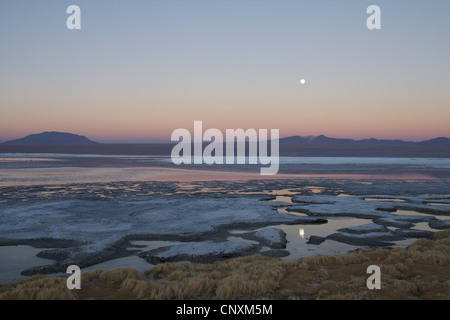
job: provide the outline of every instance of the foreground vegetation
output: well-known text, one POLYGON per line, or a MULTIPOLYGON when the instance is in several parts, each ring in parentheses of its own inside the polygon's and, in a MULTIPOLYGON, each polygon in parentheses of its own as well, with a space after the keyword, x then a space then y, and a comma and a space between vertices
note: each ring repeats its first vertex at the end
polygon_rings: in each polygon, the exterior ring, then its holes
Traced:
POLYGON ((66 278, 37 275, 17 283, 7 283, 0 285, 0 299, 450 299, 450 230, 436 232, 433 240, 419 239, 407 248, 362 250, 343 255, 316 255, 293 262, 257 255, 220 261, 210 264, 164 263, 142 273, 130 268, 123 268, 111 270, 98 270, 82 273, 82 290, 68 290, 66 286, 66 278), (378 265, 381 270, 381 290, 369 290, 366 285, 367 277, 366 270, 368 265, 378 265))

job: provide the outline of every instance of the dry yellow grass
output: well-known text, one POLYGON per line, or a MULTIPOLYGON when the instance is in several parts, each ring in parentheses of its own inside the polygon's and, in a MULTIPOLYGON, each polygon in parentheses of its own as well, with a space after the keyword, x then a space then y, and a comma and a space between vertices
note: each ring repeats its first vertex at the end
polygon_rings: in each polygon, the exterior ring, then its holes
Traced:
POLYGON ((29 299, 38 300, 66 300, 75 298, 74 292, 67 289, 65 278, 59 278, 40 275, 36 275, 16 284, 14 283, 5 283, 0 286, 0 300, 31 300, 29 299))
POLYGON ((434 240, 422 239, 416 241, 407 248, 382 249, 374 250, 362 250, 345 255, 315 256, 300 260, 293 266, 288 268, 286 277, 281 281, 280 288, 277 292, 283 299, 293 298, 298 299, 450 299, 450 229, 435 233, 434 240), (369 290, 365 282, 369 276, 366 272, 368 266, 373 264, 380 266, 381 274, 381 290, 369 290), (324 269, 328 270, 328 278, 320 277, 320 272, 324 269))
POLYGON ((0 299, 236 299, 247 298, 300 299, 450 299, 450 229, 436 233, 434 240, 420 239, 407 248, 363 250, 344 255, 318 255, 302 259, 296 262, 287 262, 277 258, 272 258, 256 255, 231 259, 210 264, 164 263, 142 273, 133 269, 125 268, 110 270, 98 270, 82 273, 82 290, 67 290, 65 277, 35 276, 21 282, 0 285, 0 299), (381 267, 381 290, 369 290, 366 285, 367 267, 373 264, 381 267))

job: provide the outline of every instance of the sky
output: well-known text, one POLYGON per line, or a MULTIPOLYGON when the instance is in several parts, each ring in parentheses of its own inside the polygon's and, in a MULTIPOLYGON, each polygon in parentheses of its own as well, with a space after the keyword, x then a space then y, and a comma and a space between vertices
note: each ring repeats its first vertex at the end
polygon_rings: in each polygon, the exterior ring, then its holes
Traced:
POLYGON ((450 18, 450 0, 419 1, 409 0, 382 1, 370 0, 327 1, 275 0, 149 0, 78 1, 54 0, 50 1, 0 0, 0 142, 44 131, 61 131, 84 135, 93 140, 108 143, 168 141, 174 129, 183 128, 193 131, 193 121, 203 121, 203 128, 234 129, 280 129, 280 137, 296 135, 306 136, 323 134, 331 137, 360 139, 371 138, 419 141, 442 136, 450 137, 450 18), (370 30, 366 27, 367 7, 374 4, 381 8, 381 30, 370 30), (69 30, 66 25, 68 5, 77 4, 81 10, 81 30, 69 30))

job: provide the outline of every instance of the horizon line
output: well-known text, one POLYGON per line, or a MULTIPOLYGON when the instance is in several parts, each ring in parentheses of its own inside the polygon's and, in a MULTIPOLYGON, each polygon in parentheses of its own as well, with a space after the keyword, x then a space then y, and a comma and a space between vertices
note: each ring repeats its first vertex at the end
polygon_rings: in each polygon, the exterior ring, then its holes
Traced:
MULTIPOLYGON (((85 135, 59 131, 41 131, 43 132, 29 134, 19 138, 10 139, 6 140, 1 140, 0 143, 1 144, 11 141, 18 140, 27 137, 27 136, 39 134, 47 132, 52 133, 66 133, 81 136, 86 138, 96 143, 103 144, 175 144, 179 142, 175 141, 171 141, 170 139, 160 140, 162 139, 148 140, 144 141, 140 139, 136 140, 131 139, 126 141, 114 140, 106 140, 100 139, 98 140, 89 138, 85 135)), ((280 137, 279 140, 283 139, 295 137, 306 138, 311 138, 324 137, 332 139, 348 140, 359 141, 368 140, 391 141, 398 141, 414 143, 423 142, 427 141, 441 138, 450 139, 449 137, 445 136, 437 136, 433 138, 424 139, 418 140, 406 140, 398 138, 375 138, 371 137, 367 138, 348 138, 350 137, 340 138, 322 134, 318 135, 291 135, 280 137)))

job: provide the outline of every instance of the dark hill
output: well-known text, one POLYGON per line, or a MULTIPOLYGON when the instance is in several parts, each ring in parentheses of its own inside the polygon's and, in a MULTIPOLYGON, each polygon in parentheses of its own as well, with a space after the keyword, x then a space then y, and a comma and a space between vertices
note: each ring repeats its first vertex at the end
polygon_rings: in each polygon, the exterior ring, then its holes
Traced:
POLYGON ((445 137, 440 137, 436 138, 420 142, 418 144, 422 145, 426 145, 443 146, 450 146, 450 139, 445 137))
POLYGON ((343 145, 354 146, 358 145, 371 146, 450 146, 450 139, 445 137, 441 137, 424 141, 418 142, 411 142, 399 140, 381 140, 372 138, 368 139, 358 140, 348 139, 332 138, 322 135, 318 136, 292 136, 279 139, 280 143, 300 144, 317 145, 343 145))
POLYGON ((70 133, 58 132, 46 132, 48 131, 37 134, 32 134, 20 139, 12 140, 4 142, 4 144, 20 144, 24 145, 37 144, 53 144, 58 145, 73 144, 71 145, 80 144, 97 144, 98 142, 93 141, 83 136, 70 133))

